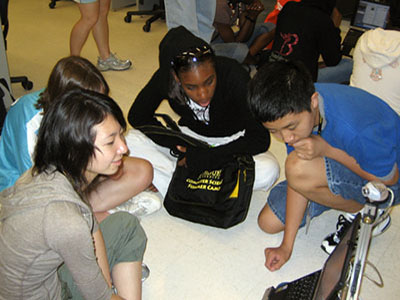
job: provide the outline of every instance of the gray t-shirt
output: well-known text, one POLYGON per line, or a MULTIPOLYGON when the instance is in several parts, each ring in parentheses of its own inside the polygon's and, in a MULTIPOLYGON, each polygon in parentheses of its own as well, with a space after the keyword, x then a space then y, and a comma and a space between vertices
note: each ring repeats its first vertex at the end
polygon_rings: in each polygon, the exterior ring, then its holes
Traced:
POLYGON ((93 216, 90 208, 80 199, 65 176, 58 172, 48 175, 43 173, 32 178, 30 169, 20 177, 14 186, 0 193, 1 210, 0 211, 0 299, 61 299, 61 286, 57 274, 58 267, 65 263, 71 273, 83 296, 87 299, 111 299, 111 290, 108 286, 97 263, 92 236, 92 232, 98 231, 98 225, 93 216))

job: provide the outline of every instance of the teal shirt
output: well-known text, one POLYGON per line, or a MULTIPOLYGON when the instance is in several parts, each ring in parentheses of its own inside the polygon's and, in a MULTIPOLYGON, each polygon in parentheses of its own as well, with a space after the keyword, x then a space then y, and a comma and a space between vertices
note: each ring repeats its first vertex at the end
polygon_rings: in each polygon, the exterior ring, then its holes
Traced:
POLYGON ((41 111, 34 107, 44 89, 20 97, 11 107, 7 113, 0 139, 0 191, 13 185, 18 178, 27 170, 32 166, 32 157, 36 141, 37 134, 42 117, 41 111))

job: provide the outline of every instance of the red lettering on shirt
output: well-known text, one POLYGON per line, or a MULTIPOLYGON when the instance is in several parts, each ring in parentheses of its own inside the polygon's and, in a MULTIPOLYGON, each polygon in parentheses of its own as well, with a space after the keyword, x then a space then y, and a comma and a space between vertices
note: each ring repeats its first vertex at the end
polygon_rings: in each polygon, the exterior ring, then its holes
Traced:
POLYGON ((280 54, 284 56, 286 56, 290 55, 293 51, 293 46, 297 44, 299 39, 297 34, 287 33, 280 33, 281 37, 283 40, 284 41, 280 50, 280 54))

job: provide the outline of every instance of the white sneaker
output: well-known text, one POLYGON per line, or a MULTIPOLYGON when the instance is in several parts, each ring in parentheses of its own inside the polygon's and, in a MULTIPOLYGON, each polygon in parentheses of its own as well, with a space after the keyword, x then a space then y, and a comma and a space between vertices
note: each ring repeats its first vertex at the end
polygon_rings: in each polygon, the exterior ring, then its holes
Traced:
POLYGON ((99 57, 97 63, 97 68, 101 71, 106 71, 110 70, 121 71, 129 69, 133 63, 129 60, 123 60, 117 57, 116 54, 112 53, 108 56, 110 57, 104 60, 99 57))
POLYGON ((127 212, 138 217, 142 217, 153 213, 157 211, 161 208, 162 204, 160 199, 155 192, 147 191, 143 191, 125 202, 114 208, 107 211, 111 214, 116 212, 121 211, 127 212))

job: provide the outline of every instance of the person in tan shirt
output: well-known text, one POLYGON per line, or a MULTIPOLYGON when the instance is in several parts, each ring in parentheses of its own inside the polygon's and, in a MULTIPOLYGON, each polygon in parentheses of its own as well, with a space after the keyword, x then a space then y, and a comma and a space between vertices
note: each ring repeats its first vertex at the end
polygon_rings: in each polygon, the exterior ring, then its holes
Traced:
POLYGON ((111 98, 99 93, 75 89, 59 96, 49 107, 40 126, 32 168, 23 174, 14 186, 1 193, 0 229, 2 233, 0 239, 0 299, 63 299, 67 295, 77 298, 94 299, 141 299, 141 264, 147 240, 136 216, 123 212, 118 212, 108 217, 98 226, 92 212, 88 196, 95 188, 100 175, 113 175, 118 171, 127 150, 123 135, 126 125, 121 109, 111 98))

